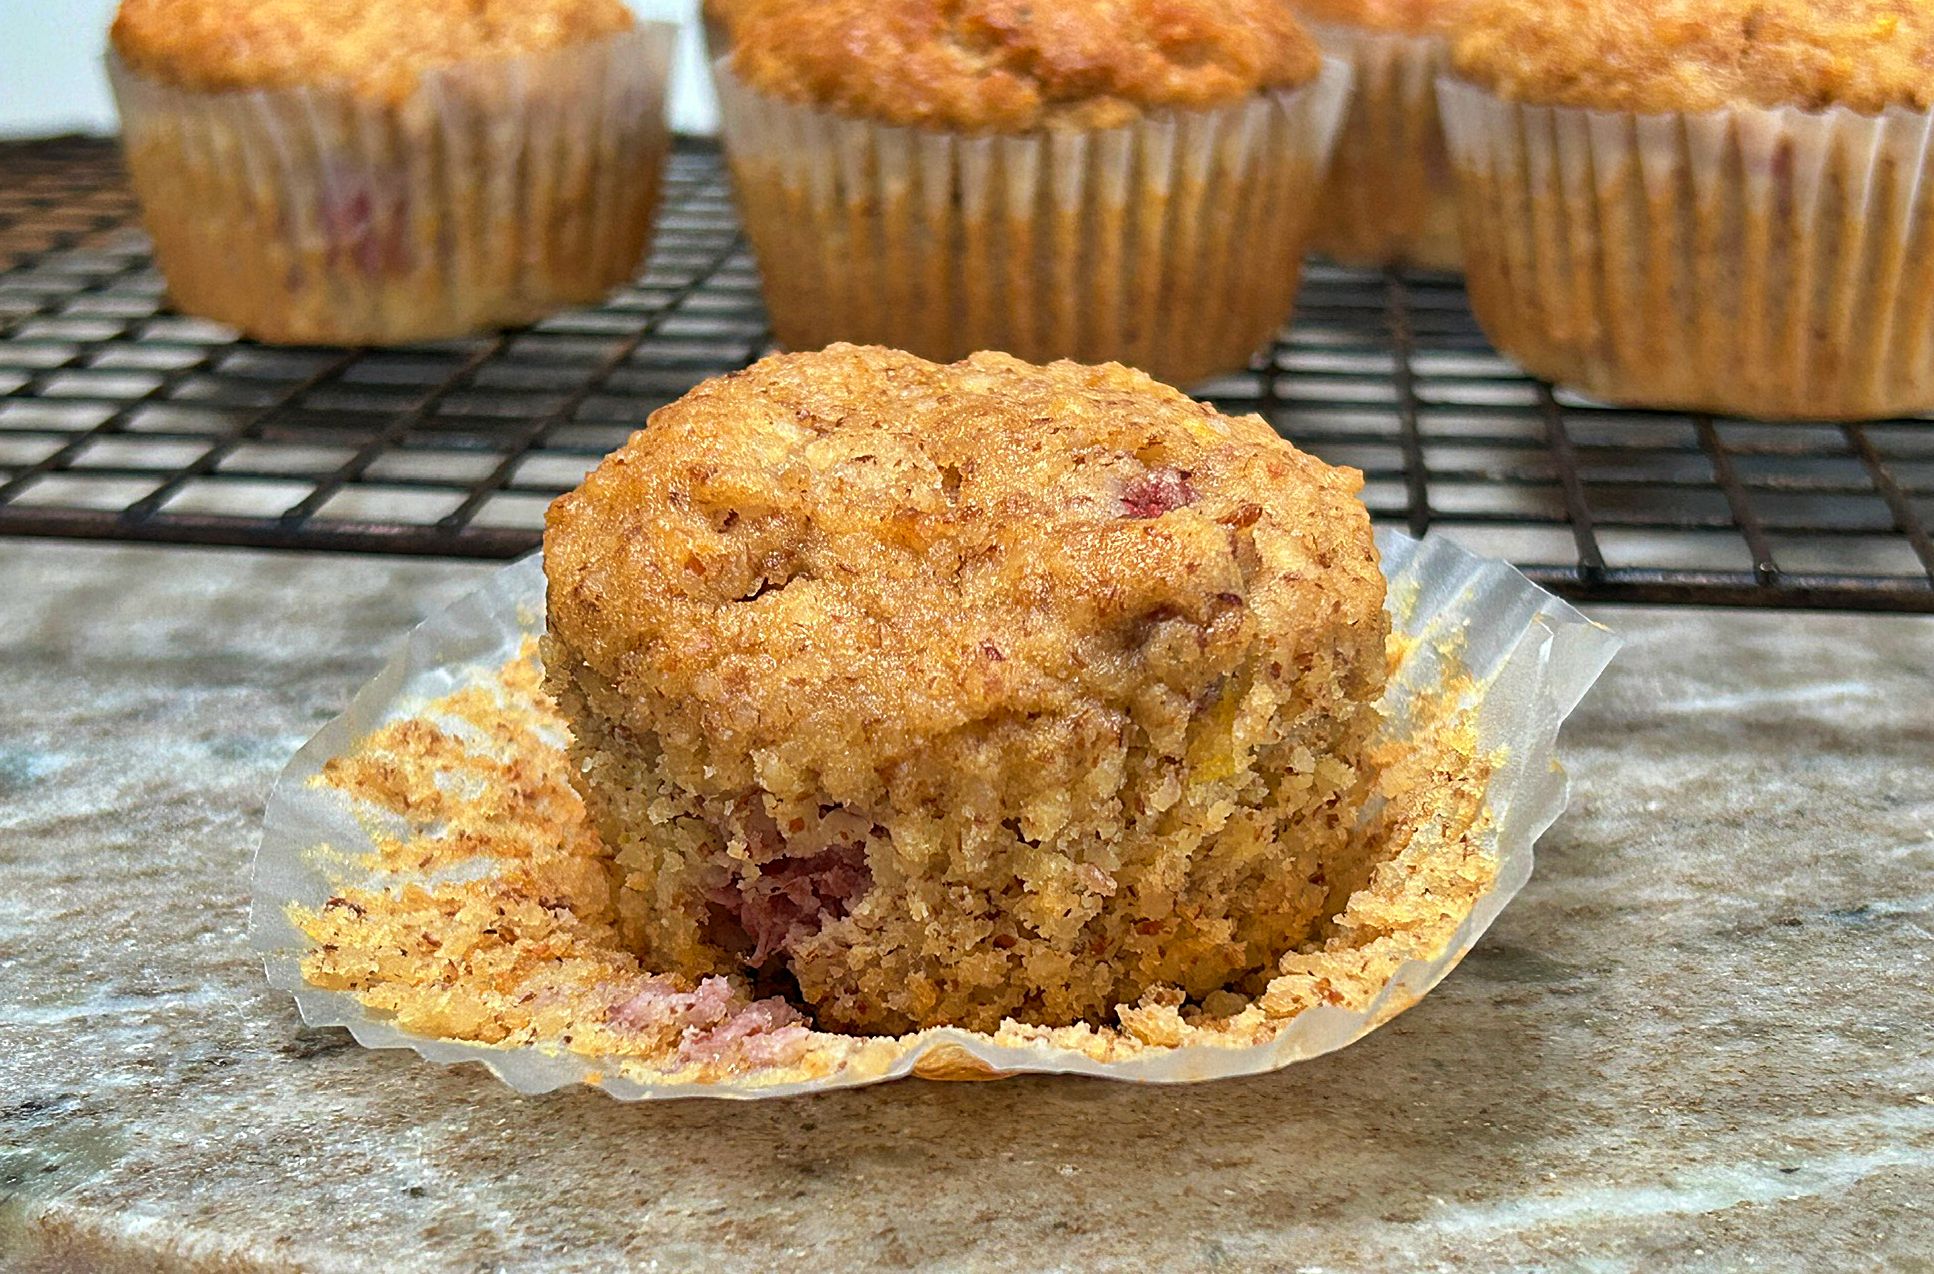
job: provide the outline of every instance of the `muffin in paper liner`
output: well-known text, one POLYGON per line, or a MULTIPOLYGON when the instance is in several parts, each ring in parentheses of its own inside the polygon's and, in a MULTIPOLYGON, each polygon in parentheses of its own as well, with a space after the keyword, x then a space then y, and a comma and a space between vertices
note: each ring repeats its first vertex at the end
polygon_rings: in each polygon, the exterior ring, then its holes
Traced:
POLYGON ((620 1099, 779 1096, 899 1078, 986 1079, 1024 1073, 1074 1073, 1141 1082, 1189 1082, 1265 1072, 1348 1045, 1416 1002, 1452 969, 1530 876, 1533 844, 1564 808, 1568 784, 1553 755, 1557 729, 1612 656, 1619 640, 1507 567, 1439 541, 1378 532, 1394 622, 1386 749, 1406 780, 1383 789, 1370 815, 1391 837, 1385 861, 1324 939, 1283 960, 1282 973, 1253 1001, 1218 992, 1196 1007, 1152 997, 1118 1010, 1120 1024, 1041 1028, 1007 1022, 990 1035, 943 1027, 894 1038, 812 1032, 791 1009, 711 978, 692 988, 638 969, 600 914, 610 901, 595 842, 564 776, 560 720, 539 699, 530 653, 542 625, 544 577, 536 556, 514 565, 414 633, 403 651, 292 759, 272 793, 255 868, 251 937, 273 985, 291 992, 310 1025, 345 1025, 368 1048, 408 1047, 437 1062, 477 1061, 524 1093, 594 1083, 620 1099), (414 789, 413 824, 394 813, 414 789))
POLYGON ((647 22, 615 36, 557 50, 464 63, 426 73, 413 92, 396 101, 330 85, 214 92, 173 87, 108 58, 131 179, 173 302, 180 310, 228 323, 259 340, 293 344, 394 344, 451 337, 528 322, 562 308, 596 302, 635 273, 648 243, 669 136, 662 109, 675 26, 647 22))
POLYGON ((1925 181, 1934 115, 1898 108, 1867 115, 1849 109, 1741 108, 1700 113, 1641 114, 1517 103, 1450 76, 1440 79, 1440 100, 1461 202, 1468 286, 1475 314, 1494 345, 1540 377, 1619 404, 1766 418, 1866 419, 1914 413, 1934 407, 1934 258, 1924 249, 1934 225, 1934 182, 1925 181))
POLYGON ((1447 43, 1442 35, 1379 31, 1330 22, 1310 22, 1309 26, 1327 53, 1352 65, 1354 90, 1340 130, 1329 176, 1314 224, 1312 248, 1342 264, 1367 268, 1400 264, 1453 271, 1461 265, 1456 188, 1444 144, 1435 83, 1447 60, 1447 43))
POLYGON ((1118 129, 1046 129, 1020 134, 970 133, 876 123, 789 101, 744 84, 725 60, 715 64, 728 155, 746 229, 760 264, 775 336, 788 349, 813 349, 839 341, 890 346, 946 363, 981 349, 1002 349, 1028 361, 1122 362, 1182 386, 1243 367, 1291 315, 1318 196, 1350 85, 1349 66, 1327 58, 1316 80, 1294 89, 1264 92, 1218 110, 1158 112, 1118 129))

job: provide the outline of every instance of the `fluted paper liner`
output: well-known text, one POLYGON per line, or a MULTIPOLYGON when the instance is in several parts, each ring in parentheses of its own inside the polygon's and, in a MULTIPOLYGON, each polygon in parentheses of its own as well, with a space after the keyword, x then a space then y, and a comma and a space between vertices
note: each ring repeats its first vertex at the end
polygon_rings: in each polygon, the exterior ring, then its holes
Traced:
POLYGON ((787 348, 813 349, 838 341, 891 346, 946 363, 983 349, 1001 349, 1030 361, 1123 362, 1183 386, 1245 365, 1291 315, 1311 223, 1351 79, 1347 65, 1328 59, 1316 81, 1293 90, 1264 93, 1218 111, 1157 113, 1122 128, 1086 131, 1054 128, 1010 136, 882 125, 787 101, 745 86, 722 60, 716 67, 728 154, 748 235, 759 258, 775 336, 787 348))
POLYGON ((1387 32, 1330 23, 1310 23, 1327 54, 1349 62, 1353 69, 1353 92, 1341 127, 1312 238, 1312 248, 1343 264, 1364 267, 1404 264, 1433 269, 1455 269, 1461 264, 1456 188, 1443 138, 1435 84, 1447 58, 1447 41, 1439 35, 1387 32))
POLYGON ((1476 557, 1450 544, 1381 530, 1379 538, 1401 650, 1385 705, 1393 732, 1409 731, 1454 674, 1460 705, 1474 715, 1477 749, 1491 759, 1479 817, 1469 821, 1463 850, 1485 863, 1484 889, 1432 947, 1396 964, 1383 982, 1264 1022, 1260 1006, 1247 1010, 1256 1027, 1242 1038, 1192 1030, 1170 1046, 1118 1032, 1118 1048, 1091 1029, 1004 1028, 997 1036, 944 1028, 896 1038, 814 1034, 814 1073, 783 1067, 693 1078, 693 1071, 576 1054, 558 1042, 509 1048, 411 1035, 346 992, 321 989, 305 981, 301 962, 313 947, 291 914, 322 907, 360 873, 351 856, 372 852, 371 827, 341 792, 312 782, 331 759, 349 755, 376 727, 406 718, 513 659, 542 625, 545 583, 535 556, 504 569, 483 588, 417 628, 403 651, 294 757, 274 787, 255 867, 251 938, 273 984, 292 993, 307 1023, 345 1026, 368 1048, 411 1048, 436 1062, 478 1061, 520 1092, 540 1092, 575 1083, 597 1084, 623 1100, 701 1095, 746 1098, 839 1088, 911 1075, 944 1079, 987 1078, 1031 1072, 1074 1073, 1140 1082, 1190 1082, 1269 1071, 1346 1046, 1413 1004, 1449 973, 1531 875, 1534 843, 1565 807, 1568 783, 1553 754, 1559 726, 1611 658, 1618 639, 1501 563, 1476 557))
POLYGON ((636 271, 648 241, 668 139, 663 106, 674 26, 648 22, 614 37, 542 53, 465 63, 427 73, 400 101, 353 93, 337 85, 209 93, 176 88, 134 72, 110 54, 108 68, 118 102, 130 175, 174 303, 187 312, 226 322, 259 339, 284 343, 385 344, 451 337, 530 321, 562 308, 597 302, 636 271))
POLYGON ((1934 408, 1934 184, 1926 180, 1934 115, 1897 108, 1872 116, 1845 109, 1739 109, 1687 114, 1638 114, 1520 104, 1448 77, 1440 81, 1441 106, 1461 198, 1469 291, 1476 315, 1494 343, 1536 375, 1610 402, 1766 418, 1877 419, 1934 408))

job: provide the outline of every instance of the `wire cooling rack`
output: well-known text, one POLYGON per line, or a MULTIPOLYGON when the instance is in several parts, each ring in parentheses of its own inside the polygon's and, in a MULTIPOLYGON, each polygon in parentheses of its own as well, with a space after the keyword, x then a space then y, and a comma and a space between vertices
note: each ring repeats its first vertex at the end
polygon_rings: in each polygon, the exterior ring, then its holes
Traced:
MULTIPOLYGON (((707 377, 745 365, 769 346, 754 265, 743 243, 715 152, 684 146, 672 159, 655 251, 643 275, 604 304, 490 338, 389 350, 273 349, 168 310, 111 142, 66 138, 0 145, 0 534, 487 557, 517 556, 537 544, 543 509, 652 412, 707 377)), ((1312 266, 1294 322, 1249 371, 1196 388, 1228 412, 1259 412, 1306 450, 1365 471, 1372 513, 1416 533, 1439 532, 1518 563, 1541 584, 1577 600, 1934 612, 1934 421, 1771 425, 1593 406, 1526 377, 1489 348, 1454 277, 1356 272, 1312 266)))

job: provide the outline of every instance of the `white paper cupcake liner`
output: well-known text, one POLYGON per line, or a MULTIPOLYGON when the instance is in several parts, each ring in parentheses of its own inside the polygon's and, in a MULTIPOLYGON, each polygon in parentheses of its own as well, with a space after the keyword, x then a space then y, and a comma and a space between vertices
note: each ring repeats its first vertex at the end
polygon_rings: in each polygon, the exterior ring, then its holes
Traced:
POLYGON ((1934 408, 1934 199, 1928 168, 1934 115, 1897 109, 1870 116, 1849 110, 1751 109, 1648 115, 1520 104, 1448 77, 1440 81, 1440 101, 1461 199, 1470 294, 1478 319, 1495 344, 1537 375, 1611 402, 1768 418, 1877 419, 1934 408))
POLYGON ((1444 143, 1435 83, 1447 59, 1446 41, 1440 36, 1385 32, 1330 23, 1310 23, 1326 53, 1352 65, 1354 89, 1342 126, 1313 234, 1312 248, 1343 264, 1366 267, 1405 264, 1434 269, 1455 269, 1461 264, 1456 189, 1444 143))
POLYGON ((427 73, 413 93, 396 101, 328 86, 216 93, 179 89, 136 73, 110 54, 108 67, 121 115, 126 155, 161 269, 177 308, 234 325, 257 339, 286 343, 387 344, 448 337, 526 322, 567 306, 595 302, 634 273, 648 241, 668 139, 663 99, 675 26, 646 23, 609 39, 528 56, 482 61, 427 73))
POLYGON ((1558 728, 1615 652, 1619 640, 1502 563, 1478 558, 1440 539, 1420 543, 1391 530, 1378 533, 1397 632, 1410 641, 1385 703, 1399 732, 1454 669, 1472 678, 1463 700, 1475 708, 1478 749, 1499 756, 1485 789, 1476 847, 1496 868, 1491 884, 1437 949, 1398 964, 1383 984, 1348 1008, 1326 1002, 1283 1019, 1262 1043, 1233 1043, 1206 1035, 1168 1047, 1136 1047, 1113 1059, 1064 1045, 1061 1032, 991 1036, 943 1028, 894 1039, 831 1038, 845 1050, 829 1071, 806 1079, 743 1072, 704 1082, 655 1078, 614 1060, 537 1047, 506 1048, 410 1035, 347 992, 323 990, 303 980, 302 961, 312 944, 291 918, 290 907, 320 908, 345 886, 346 856, 372 852, 371 827, 340 791, 311 784, 329 760, 346 756, 379 725, 407 717, 513 658, 543 624, 545 580, 537 557, 509 566, 483 588, 416 629, 404 650, 295 756, 274 787, 255 867, 251 938, 273 985, 293 993, 305 1022, 347 1028, 367 1048, 409 1048, 438 1062, 478 1061, 520 1092, 540 1092, 575 1083, 595 1084, 625 1100, 690 1096, 752 1098, 846 1087, 917 1074, 941 1079, 1029 1073, 1073 1073, 1139 1082, 1190 1082, 1266 1072, 1346 1046, 1416 1002, 1456 965, 1531 874, 1534 842, 1565 807, 1568 783, 1553 754, 1558 728))
POLYGON ((838 341, 888 345, 946 363, 983 349, 1001 349, 1031 361, 1122 362, 1183 385, 1242 367, 1290 316, 1315 206, 1351 81, 1348 65, 1329 59, 1316 81, 1295 90, 1266 93, 1224 110, 1156 114, 1119 129, 992 135, 897 127, 845 117, 762 93, 737 80, 726 61, 716 65, 726 144, 748 234, 759 259, 775 335, 789 349, 813 349, 838 341))

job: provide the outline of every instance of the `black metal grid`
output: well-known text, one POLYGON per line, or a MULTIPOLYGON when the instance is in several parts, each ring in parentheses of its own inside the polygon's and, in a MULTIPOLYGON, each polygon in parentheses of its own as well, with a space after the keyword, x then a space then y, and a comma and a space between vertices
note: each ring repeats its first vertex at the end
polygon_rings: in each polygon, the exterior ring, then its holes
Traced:
MULTIPOLYGON (((754 266, 741 240, 716 155, 693 145, 673 156, 656 247, 646 273, 603 305, 494 337, 382 351, 267 348, 167 310, 110 142, 73 138, 0 145, 0 533, 504 558, 535 546, 544 506, 660 406, 708 376, 744 365, 768 346, 754 266)), ((1415 533, 1436 530, 1521 564, 1534 579, 1573 599, 1934 612, 1934 422, 1769 425, 1595 407, 1523 376, 1483 340, 1454 278, 1368 274, 1313 266, 1294 323, 1252 370, 1198 388, 1227 411, 1256 411, 1315 454, 1365 470, 1372 513, 1415 533)))

